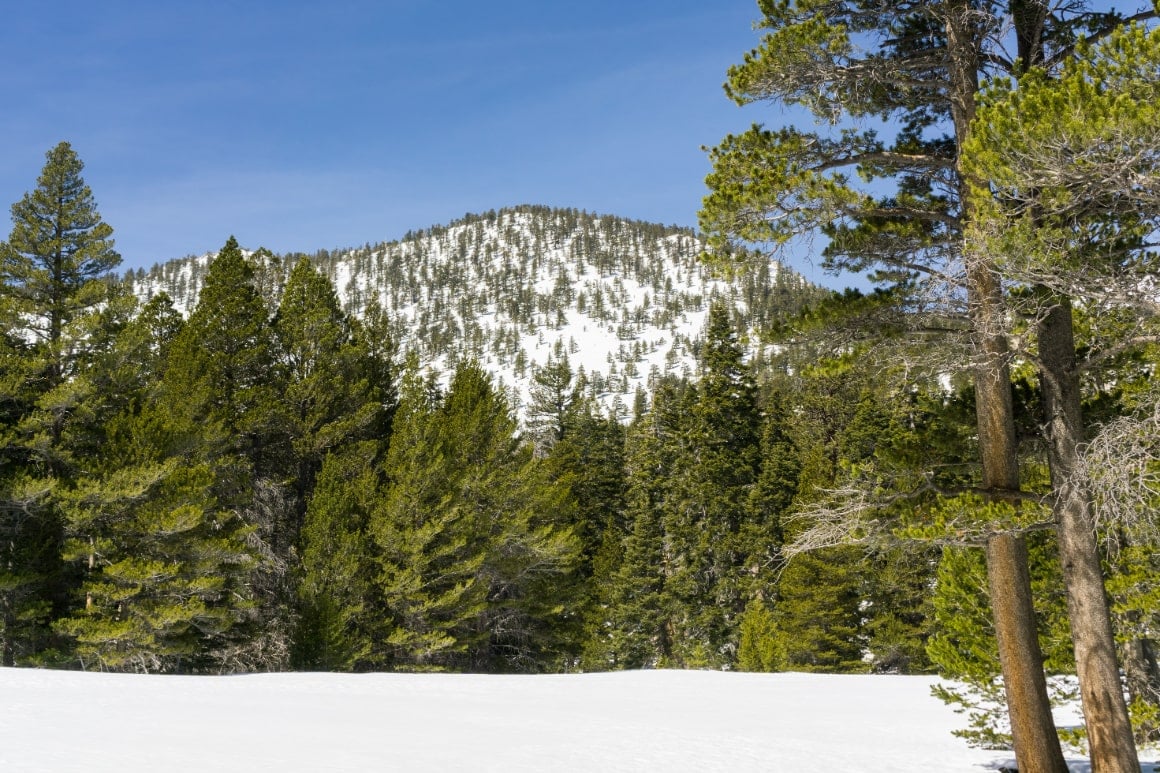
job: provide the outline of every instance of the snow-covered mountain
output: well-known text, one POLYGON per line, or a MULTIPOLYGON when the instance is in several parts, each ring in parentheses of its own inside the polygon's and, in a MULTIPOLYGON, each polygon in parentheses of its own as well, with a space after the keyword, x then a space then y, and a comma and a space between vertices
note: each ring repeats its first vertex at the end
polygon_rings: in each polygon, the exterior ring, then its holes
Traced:
MULTIPOLYGON (((464 357, 480 362, 508 390, 517 408, 525 400, 535 369, 565 358, 575 374, 583 371, 589 393, 609 409, 625 417, 637 393, 662 374, 695 375, 695 353, 712 299, 722 298, 732 305, 745 328, 755 330, 777 313, 799 306, 814 290, 799 276, 761 257, 752 257, 731 278, 714 273, 698 259, 705 246, 693 231, 567 209, 525 206, 467 216, 451 224, 409 233, 400 240, 307 256, 333 282, 347 308, 357 314, 376 296, 391 317, 399 350, 416 349, 423 364, 446 374, 464 357)), ((185 313, 194 305, 210 255, 173 261, 130 274, 142 298, 165 290, 185 313)), ((292 266, 302 255, 277 256, 259 248, 252 253, 262 291, 275 303, 292 266)))

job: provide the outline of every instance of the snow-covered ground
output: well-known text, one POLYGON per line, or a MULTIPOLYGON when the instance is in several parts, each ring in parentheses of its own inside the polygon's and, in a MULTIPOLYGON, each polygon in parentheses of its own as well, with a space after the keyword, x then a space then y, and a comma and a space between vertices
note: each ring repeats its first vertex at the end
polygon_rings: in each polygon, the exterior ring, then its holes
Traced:
MULTIPOLYGON (((771 771, 833 773, 937 773, 994 771, 1014 761, 1010 753, 972 749, 949 733, 961 719, 929 693, 932 678, 655 671, 551 676, 277 674, 228 677, 153 677, 0 668, 0 770, 27 773, 109 773, 393 771, 771 771)), ((1072 771, 1089 771, 1087 763, 1072 755, 1072 771)))

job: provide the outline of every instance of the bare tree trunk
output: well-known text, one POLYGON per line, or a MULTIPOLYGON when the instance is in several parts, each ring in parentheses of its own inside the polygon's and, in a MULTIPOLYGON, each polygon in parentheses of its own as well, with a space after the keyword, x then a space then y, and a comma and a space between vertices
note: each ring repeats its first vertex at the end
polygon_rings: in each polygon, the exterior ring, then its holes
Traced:
MULTIPOLYGON (((1017 534, 1001 533, 990 537, 985 547, 990 597, 1017 766, 1022 773, 1068 773, 1051 712, 1035 620, 1025 540, 1017 534)), ((968 301, 975 340, 976 415, 983 490, 995 501, 1014 500, 1020 485, 1002 289, 989 259, 964 245, 968 301)), ((950 105, 958 148, 967 139, 979 89, 980 56, 977 8, 970 0, 952 0, 944 4, 950 105)), ((960 171, 959 180, 964 222, 971 221, 970 182, 960 171)))
MULTIPOLYGON (((1153 641, 1135 635, 1124 647, 1123 663, 1128 693, 1132 701, 1138 701, 1153 706, 1160 706, 1160 669, 1153 641)), ((1153 742, 1160 739, 1160 729, 1154 725, 1149 725, 1142 728, 1144 737, 1153 742)))
MULTIPOLYGON (((986 555, 990 597, 1018 769, 1023 773, 1066 773, 1067 769, 1051 713, 1034 612, 1025 539, 1014 533, 999 533, 987 540, 986 555)), ((986 266, 973 267, 974 278, 976 326, 979 331, 980 361, 976 368, 976 409, 984 490, 1000 501, 1019 490, 1013 406, 1005 336, 990 332, 1001 309, 997 297, 998 287, 986 266)))
POLYGON ((15 652, 13 640, 16 618, 11 600, 7 598, 0 597, 0 614, 3 620, 3 638, 0 644, 0 666, 11 667, 15 665, 15 652))
POLYGON ((1075 364, 1072 312, 1068 299, 1059 297, 1039 323, 1040 381, 1046 415, 1047 450, 1054 496, 1053 505, 1060 554, 1067 593, 1071 631, 1089 745, 1094 773, 1140 773, 1139 764, 1121 682, 1088 491, 1074 481, 1083 426, 1080 390, 1075 364))

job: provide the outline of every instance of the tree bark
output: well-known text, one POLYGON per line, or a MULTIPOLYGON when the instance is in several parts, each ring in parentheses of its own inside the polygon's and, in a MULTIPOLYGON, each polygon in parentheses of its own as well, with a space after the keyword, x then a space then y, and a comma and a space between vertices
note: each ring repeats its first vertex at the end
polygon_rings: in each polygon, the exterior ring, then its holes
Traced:
MULTIPOLYGON (((1131 700, 1154 706, 1160 705, 1160 667, 1153 642, 1137 635, 1127 642, 1124 649, 1123 664, 1127 689, 1131 700)), ((1153 724, 1142 728, 1145 738, 1152 742, 1160 740, 1160 729, 1153 724)))
MULTIPOLYGON (((1017 765, 1021 773, 1066 773, 1067 769, 1051 712, 1034 614, 1026 543, 1022 536, 1012 533, 999 533, 987 539, 986 556, 990 596, 1017 765)), ((997 332, 1001 308, 1000 289, 987 265, 969 267, 979 354, 975 375, 977 424, 982 470, 982 488, 997 500, 1009 499, 1020 487, 1006 337, 997 332)))
POLYGON ((1072 310, 1067 298, 1057 298, 1038 325, 1041 388, 1046 416, 1047 451, 1054 499, 1053 506, 1060 555, 1067 594, 1070 623, 1093 773, 1140 773, 1139 765, 1120 676, 1088 491, 1075 478, 1083 427, 1080 387, 1076 370, 1072 310))
MULTIPOLYGON (((1068 773, 1052 717, 1034 613, 1026 545, 1021 535, 999 532, 987 540, 986 557, 990 597, 1017 766, 1022 773, 1068 773)), ((1012 500, 1020 487, 1015 426, 1004 315, 1003 291, 990 260, 964 244, 968 304, 975 338, 976 415, 983 490, 995 501, 1012 500)), ((944 5, 950 109, 958 148, 966 141, 975 112, 981 65, 977 10, 972 0, 951 0, 944 5)), ((970 182, 959 168, 959 182, 964 224, 971 221, 970 182)))
POLYGON ((16 617, 10 599, 0 598, 0 613, 3 619, 3 638, 0 642, 0 666, 11 667, 15 665, 14 656, 15 652, 13 640, 16 623, 16 617))

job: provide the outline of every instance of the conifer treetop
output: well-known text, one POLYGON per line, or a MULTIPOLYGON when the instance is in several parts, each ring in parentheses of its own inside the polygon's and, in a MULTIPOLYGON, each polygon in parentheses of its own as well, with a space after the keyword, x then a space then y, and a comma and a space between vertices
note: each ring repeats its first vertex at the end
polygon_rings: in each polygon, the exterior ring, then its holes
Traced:
POLYGON ((104 294, 84 290, 89 281, 105 276, 121 262, 120 255, 114 250, 113 229, 100 218, 91 190, 81 175, 84 165, 68 143, 62 142, 46 153, 46 162, 34 190, 24 195, 11 209, 13 228, 7 242, 0 244, 0 293, 10 296, 27 316, 30 329, 40 338, 54 343, 60 339, 64 325, 76 315, 98 304, 104 294))

